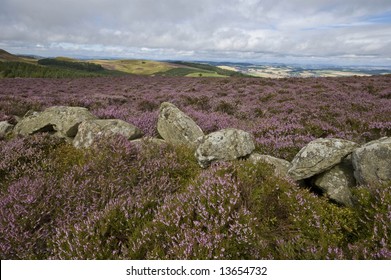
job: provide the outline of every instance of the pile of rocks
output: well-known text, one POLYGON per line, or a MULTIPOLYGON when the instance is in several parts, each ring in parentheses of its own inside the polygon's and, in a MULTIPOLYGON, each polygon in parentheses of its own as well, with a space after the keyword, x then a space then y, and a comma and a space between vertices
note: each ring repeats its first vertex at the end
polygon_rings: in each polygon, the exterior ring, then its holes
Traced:
MULTIPOLYGON (((147 142, 156 144, 167 143, 174 145, 184 145, 194 150, 195 157, 201 167, 206 168, 214 161, 227 161, 244 158, 255 164, 259 162, 265 162, 273 167, 276 175, 300 182, 304 181, 317 187, 332 200, 342 205, 353 206, 353 199, 351 189, 358 185, 364 185, 387 182, 391 181, 391 137, 385 137, 361 146, 356 143, 342 139, 326 138, 316 139, 301 149, 291 162, 266 155, 254 153, 255 146, 253 136, 247 132, 238 129, 228 128, 205 135, 200 127, 188 116, 171 103, 163 102, 160 107, 157 129, 162 139, 148 139, 147 142)), ((29 135, 41 132, 46 132, 65 139, 78 148, 86 148, 92 145, 97 138, 107 138, 113 135, 121 135, 138 143, 143 135, 142 131, 133 125, 122 120, 114 119, 105 120, 99 119, 90 113, 86 108, 76 107, 54 106, 40 112, 28 113, 14 126, 6 122, 0 122, 0 138, 9 133, 17 135, 29 135)))

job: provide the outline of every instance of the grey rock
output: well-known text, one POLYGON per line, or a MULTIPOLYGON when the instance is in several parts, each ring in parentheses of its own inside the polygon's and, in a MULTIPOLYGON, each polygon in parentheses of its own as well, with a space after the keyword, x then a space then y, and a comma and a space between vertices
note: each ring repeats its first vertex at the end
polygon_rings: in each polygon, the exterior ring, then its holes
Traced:
POLYGON ((105 119, 103 120, 91 120, 83 121, 79 126, 78 132, 76 136, 73 141, 73 145, 78 148, 85 148, 91 146, 97 138, 108 138, 114 135, 121 135, 125 137, 130 140, 138 138, 143 135, 142 131, 133 125, 121 120, 115 119, 105 119))
POLYGON ((285 177, 288 176, 288 170, 290 166, 290 162, 287 161, 282 159, 277 158, 267 155, 262 155, 257 153, 253 153, 249 156, 248 160, 255 164, 259 162, 264 162, 274 167, 274 172, 276 176, 281 176, 285 177))
POLYGON ((89 112, 88 109, 81 107, 55 106, 48 108, 42 112, 31 112, 24 117, 21 121, 17 123, 14 129, 14 133, 18 135, 29 135, 40 132, 49 132, 61 137, 74 137, 77 133, 79 124, 83 121, 87 120, 96 119, 96 117, 89 112))
POLYGON ((10 132, 11 132, 14 127, 14 126, 9 123, 7 122, 9 121, 1 121, 0 124, 0 137, 4 137, 5 136, 10 132))
POLYGON ((323 172, 340 163, 343 158, 352 153, 354 149, 358 147, 358 144, 347 140, 330 138, 324 139, 323 137, 310 142, 307 146, 303 147, 291 162, 291 166, 288 172, 288 175, 295 180, 302 180, 323 172))
POLYGON ((351 189, 356 186, 356 181, 353 174, 353 168, 351 160, 351 156, 349 156, 341 161, 343 162, 336 165, 330 169, 320 174, 315 176, 313 179, 314 184, 323 191, 324 194, 332 200, 340 204, 347 206, 353 206, 353 201, 351 189))
POLYGON ((210 134, 199 138, 197 141, 199 144, 198 148, 196 149, 195 156, 197 159, 200 166, 204 168, 208 167, 212 161, 221 160, 225 161, 232 160, 242 157, 246 156, 252 153, 255 148, 253 137, 252 135, 244 131, 232 128, 228 128, 210 134))
POLYGON ((366 185, 374 183, 383 183, 391 181, 391 137, 386 137, 369 142, 357 149, 352 153, 352 159, 354 170, 354 175, 358 183, 362 185, 366 185))
POLYGON ((200 137, 204 136, 204 134, 199 126, 188 116, 181 111, 174 105, 167 102, 161 103, 157 126, 157 130, 162 138, 169 143, 176 145, 184 145, 196 148, 196 140, 200 137))

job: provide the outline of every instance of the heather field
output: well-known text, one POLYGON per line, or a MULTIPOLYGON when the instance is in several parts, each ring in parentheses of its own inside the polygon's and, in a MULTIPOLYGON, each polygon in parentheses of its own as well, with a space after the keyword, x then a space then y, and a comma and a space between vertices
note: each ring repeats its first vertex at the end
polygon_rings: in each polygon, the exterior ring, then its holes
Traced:
MULTIPOLYGON (((199 168, 191 150, 184 147, 162 146, 137 146, 119 137, 83 150, 44 134, 27 137, 8 137, 0 140, 0 259, 391 259, 391 184, 358 187, 353 191, 357 201, 353 208, 345 208, 332 203, 309 188, 275 176, 271 167, 263 164, 255 165, 245 161, 217 163, 206 169, 199 168)), ((391 75, 365 77, 265 79, 255 78, 206 78, 129 76, 73 79, 0 79, 0 121, 7 120, 13 124, 29 110, 42 110, 53 105, 83 106, 100 118, 117 118, 134 124, 150 137, 158 137, 156 127, 159 107, 162 102, 171 102, 191 117, 207 133, 230 127, 241 129, 253 134, 256 141, 256 151, 290 161, 301 148, 312 140, 322 137, 335 137, 354 141, 361 144, 385 136, 391 136, 391 75)))

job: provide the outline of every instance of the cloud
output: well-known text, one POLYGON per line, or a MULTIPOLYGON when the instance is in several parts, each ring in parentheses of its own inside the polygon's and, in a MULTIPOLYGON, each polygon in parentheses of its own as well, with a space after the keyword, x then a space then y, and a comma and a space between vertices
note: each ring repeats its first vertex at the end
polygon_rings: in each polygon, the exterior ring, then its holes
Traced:
POLYGON ((59 54, 88 55, 143 56, 165 59, 173 58, 208 59, 260 60, 270 57, 350 57, 349 62, 354 61, 353 57, 378 63, 384 62, 390 63, 391 51, 391 2, 387 0, 364 1, 360 0, 318 0, 314 1, 298 0, 289 1, 275 0, 159 0, 61 0, 57 1, 45 0, 0 0, 0 38, 1 46, 11 51, 36 52, 44 55, 59 54))

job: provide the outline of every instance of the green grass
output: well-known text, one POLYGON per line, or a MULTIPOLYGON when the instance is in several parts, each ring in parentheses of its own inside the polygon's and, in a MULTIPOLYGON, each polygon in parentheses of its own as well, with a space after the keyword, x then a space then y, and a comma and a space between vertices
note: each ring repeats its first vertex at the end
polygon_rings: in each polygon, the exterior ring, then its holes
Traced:
POLYGON ((115 70, 138 75, 152 75, 160 72, 164 72, 174 68, 174 67, 164 62, 153 61, 147 60, 92 60, 88 62, 102 65, 106 69, 111 70, 115 70))

